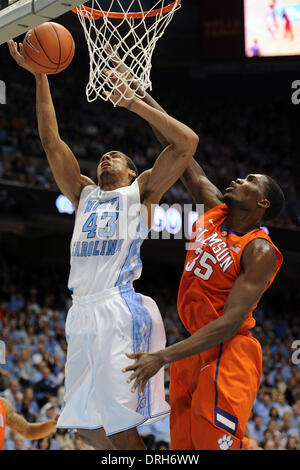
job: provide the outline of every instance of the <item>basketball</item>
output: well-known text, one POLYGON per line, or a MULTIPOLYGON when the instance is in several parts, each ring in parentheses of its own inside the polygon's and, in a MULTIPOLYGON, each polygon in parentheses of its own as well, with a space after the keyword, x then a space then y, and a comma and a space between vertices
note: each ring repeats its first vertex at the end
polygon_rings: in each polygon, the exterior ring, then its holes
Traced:
POLYGON ((23 41, 24 55, 26 62, 37 72, 49 74, 56 74, 66 69, 72 61, 75 50, 75 46, 73 38, 70 32, 63 26, 54 22, 46 22, 28 31, 23 41))

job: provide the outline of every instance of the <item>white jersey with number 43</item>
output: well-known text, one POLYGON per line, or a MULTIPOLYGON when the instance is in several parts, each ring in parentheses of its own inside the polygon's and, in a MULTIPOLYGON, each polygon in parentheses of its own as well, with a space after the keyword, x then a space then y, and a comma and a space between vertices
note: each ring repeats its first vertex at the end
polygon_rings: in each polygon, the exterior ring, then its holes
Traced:
POLYGON ((68 286, 75 296, 84 296, 91 295, 110 288, 133 282, 141 276, 142 264, 140 257, 140 247, 148 232, 148 229, 142 220, 139 187, 136 179, 131 186, 122 187, 111 191, 105 191, 95 185, 88 185, 82 190, 78 207, 71 244, 71 266, 68 286))

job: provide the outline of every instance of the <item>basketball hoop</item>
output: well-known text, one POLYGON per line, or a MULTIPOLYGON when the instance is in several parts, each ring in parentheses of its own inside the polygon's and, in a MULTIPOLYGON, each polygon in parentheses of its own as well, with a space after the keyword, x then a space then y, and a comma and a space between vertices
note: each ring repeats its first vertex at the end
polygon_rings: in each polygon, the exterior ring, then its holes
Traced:
MULTIPOLYGON (((73 10, 78 16, 83 28, 88 47, 90 62, 90 68, 89 81, 86 88, 87 101, 91 102, 100 97, 106 101, 110 99, 110 95, 119 84, 120 80, 115 84, 111 82, 107 70, 117 69, 119 76, 135 89, 136 96, 143 98, 147 90, 152 88, 150 77, 152 56, 157 42, 163 35, 174 14, 181 6, 181 0, 162 0, 156 1, 151 9, 144 11, 141 0, 110 0, 110 6, 104 11, 102 7, 103 0, 91 0, 91 7, 81 5, 73 10), (127 8, 123 4, 127 2, 127 8)), ((127 99, 119 88, 120 99, 127 99)))

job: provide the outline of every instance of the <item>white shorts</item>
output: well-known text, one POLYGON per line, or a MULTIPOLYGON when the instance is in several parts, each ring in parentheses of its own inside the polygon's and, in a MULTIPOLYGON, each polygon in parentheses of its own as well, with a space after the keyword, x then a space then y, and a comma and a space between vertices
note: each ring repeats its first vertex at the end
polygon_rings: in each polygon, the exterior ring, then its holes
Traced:
POLYGON ((126 380, 132 372, 122 373, 122 369, 134 362, 125 356, 125 352, 152 352, 164 348, 166 341, 165 331, 159 310, 155 302, 150 298, 136 293, 130 284, 106 290, 101 293, 84 297, 73 297, 73 304, 68 313, 66 324, 66 336, 68 344, 65 374, 65 391, 62 409, 57 425, 58 428, 72 428, 95 429, 103 427, 107 436, 144 424, 149 424, 169 414, 169 405, 165 400, 163 367, 147 384, 141 397, 138 389, 132 394, 131 389, 134 382, 128 384, 126 380))

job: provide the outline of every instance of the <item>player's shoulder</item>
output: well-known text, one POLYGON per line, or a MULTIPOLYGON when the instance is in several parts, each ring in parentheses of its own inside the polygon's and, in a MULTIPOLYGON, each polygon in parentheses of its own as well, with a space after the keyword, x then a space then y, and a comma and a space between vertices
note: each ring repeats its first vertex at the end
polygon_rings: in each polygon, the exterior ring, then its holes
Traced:
POLYGON ((138 185, 141 196, 144 199, 146 195, 147 191, 147 187, 152 171, 152 169, 147 169, 149 170, 146 170, 138 176, 137 180, 136 180, 138 185))
POLYGON ((80 199, 84 193, 92 190, 98 187, 93 180, 92 181, 89 177, 82 175, 81 176, 81 189, 80 193, 79 198, 80 199))
POLYGON ((276 255, 276 249, 270 241, 265 238, 253 238, 245 247, 242 256, 242 264, 245 268, 247 267, 260 266, 263 268, 267 269, 271 266, 271 269, 275 268, 277 256, 276 255))
POLYGON ((141 188, 146 185, 151 175, 152 171, 152 169, 148 169, 144 171, 138 176, 137 180, 140 187, 141 188))
POLYGON ((96 186, 95 182, 90 178, 84 175, 81 175, 81 185, 82 191, 85 187, 90 186, 96 186))
POLYGON ((257 237, 249 241, 249 242, 246 246, 244 251, 250 255, 261 256, 267 256, 271 254, 275 253, 275 249, 271 241, 265 238, 261 238, 257 237))

